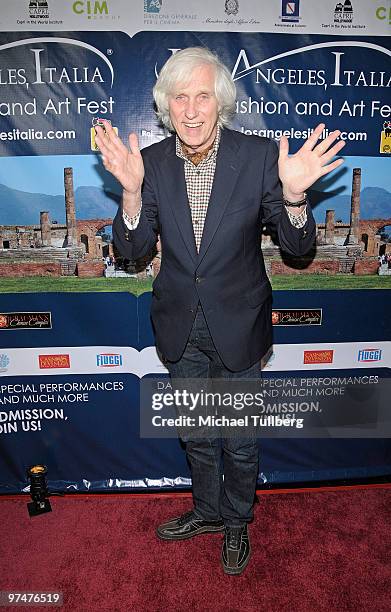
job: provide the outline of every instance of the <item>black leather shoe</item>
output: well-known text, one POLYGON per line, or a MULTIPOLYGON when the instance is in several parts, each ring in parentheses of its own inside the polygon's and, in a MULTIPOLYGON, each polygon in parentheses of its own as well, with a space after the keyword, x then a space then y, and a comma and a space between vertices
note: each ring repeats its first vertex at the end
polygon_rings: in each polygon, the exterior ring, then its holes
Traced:
POLYGON ((208 521, 200 519, 195 515, 193 511, 189 511, 180 516, 158 526, 156 532, 160 539, 169 540, 182 540, 187 539, 199 534, 220 532, 224 530, 224 524, 222 520, 212 521, 208 521))
POLYGON ((247 525, 246 523, 245 525, 237 527, 227 526, 225 528, 225 533, 222 550, 222 563, 225 574, 236 575, 241 574, 247 565, 249 561, 251 553, 251 549, 248 532, 247 525))

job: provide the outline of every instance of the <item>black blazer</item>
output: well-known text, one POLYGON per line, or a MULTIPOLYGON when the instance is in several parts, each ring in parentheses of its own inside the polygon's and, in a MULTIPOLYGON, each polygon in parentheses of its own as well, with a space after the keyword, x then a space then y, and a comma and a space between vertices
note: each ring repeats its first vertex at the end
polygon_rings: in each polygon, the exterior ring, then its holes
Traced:
POLYGON ((277 230, 281 249, 292 255, 302 256, 312 248, 315 238, 315 224, 311 210, 307 207, 308 221, 303 229, 293 227, 283 205, 277 165, 278 149, 273 141, 255 136, 248 136, 223 128, 217 158, 215 175, 199 254, 196 249, 184 175, 184 161, 176 156, 174 136, 141 150, 146 168, 142 194, 142 212, 138 228, 128 231, 122 220, 122 212, 120 208, 113 222, 113 234, 116 247, 125 258, 136 259, 147 254, 155 244, 160 233, 162 249, 161 270, 153 284, 153 294, 151 314, 156 336, 157 347, 168 361, 176 361, 182 356, 191 328, 198 303, 202 305, 214 344, 225 366, 235 372, 248 368, 264 355, 272 343, 271 302, 271 286, 266 274, 261 247, 261 230, 263 225, 273 225, 277 230))

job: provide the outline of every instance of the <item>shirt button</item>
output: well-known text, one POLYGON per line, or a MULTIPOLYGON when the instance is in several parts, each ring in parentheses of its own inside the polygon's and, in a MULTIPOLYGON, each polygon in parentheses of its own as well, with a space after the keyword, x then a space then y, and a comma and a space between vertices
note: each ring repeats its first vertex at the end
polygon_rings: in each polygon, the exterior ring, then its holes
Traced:
POLYGON ((195 280, 197 284, 198 283, 202 282, 203 278, 202 280, 202 277, 198 277, 198 275, 195 280))
POLYGON ((199 170, 196 171, 197 175, 199 175, 201 171, 199 170))
POLYGON ((195 220, 194 223, 194 225, 198 225, 199 224, 199 220, 195 220))

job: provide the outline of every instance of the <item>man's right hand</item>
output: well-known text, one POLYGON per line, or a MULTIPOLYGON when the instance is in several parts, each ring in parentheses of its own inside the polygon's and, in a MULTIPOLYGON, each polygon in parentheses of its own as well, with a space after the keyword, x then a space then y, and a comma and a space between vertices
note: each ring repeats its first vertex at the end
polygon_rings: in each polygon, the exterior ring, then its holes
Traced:
POLYGON ((129 144, 130 150, 124 145, 110 124, 105 122, 105 129, 98 125, 95 128, 96 132, 96 136, 95 140, 102 154, 102 161, 104 166, 120 183, 124 190, 124 208, 129 216, 133 216, 137 213, 141 203, 141 188, 144 176, 144 167, 142 157, 139 149, 137 135, 132 132, 129 136, 129 144))

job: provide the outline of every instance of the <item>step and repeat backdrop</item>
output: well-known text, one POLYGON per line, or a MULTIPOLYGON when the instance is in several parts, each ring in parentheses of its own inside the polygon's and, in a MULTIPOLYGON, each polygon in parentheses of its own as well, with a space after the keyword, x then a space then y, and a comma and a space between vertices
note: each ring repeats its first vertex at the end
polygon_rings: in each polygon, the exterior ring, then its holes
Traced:
POLYGON ((282 256, 271 235, 261 238, 269 275, 278 284, 273 303, 274 347, 264 361, 264 414, 298 421, 329 411, 332 416, 318 429, 266 426, 260 437, 260 483, 344 479, 385 475, 391 472, 389 397, 390 367, 391 207, 390 4, 384 0, 274 0, 262 3, 251 0, 132 0, 14 0, 0 16, 0 493, 26 491, 26 467, 36 463, 47 464, 49 485, 63 491, 97 491, 190 487, 191 481, 182 446, 176 436, 142 435, 140 428, 140 391, 145 380, 158 377, 158 389, 167 386, 167 373, 156 352, 149 315, 152 284, 165 253, 156 252, 143 262, 123 261, 112 244, 111 227, 121 196, 120 187, 104 169, 94 140, 96 124, 109 120, 125 143, 129 132, 137 133, 142 148, 170 135, 156 121, 151 91, 161 67, 172 54, 187 46, 207 46, 219 55, 230 70, 237 87, 237 104, 231 127, 243 133, 278 139, 288 135, 291 153, 296 151, 321 121, 325 126, 322 138, 338 127, 345 142, 343 168, 313 186, 310 195, 317 226, 316 252, 297 262, 282 256))

